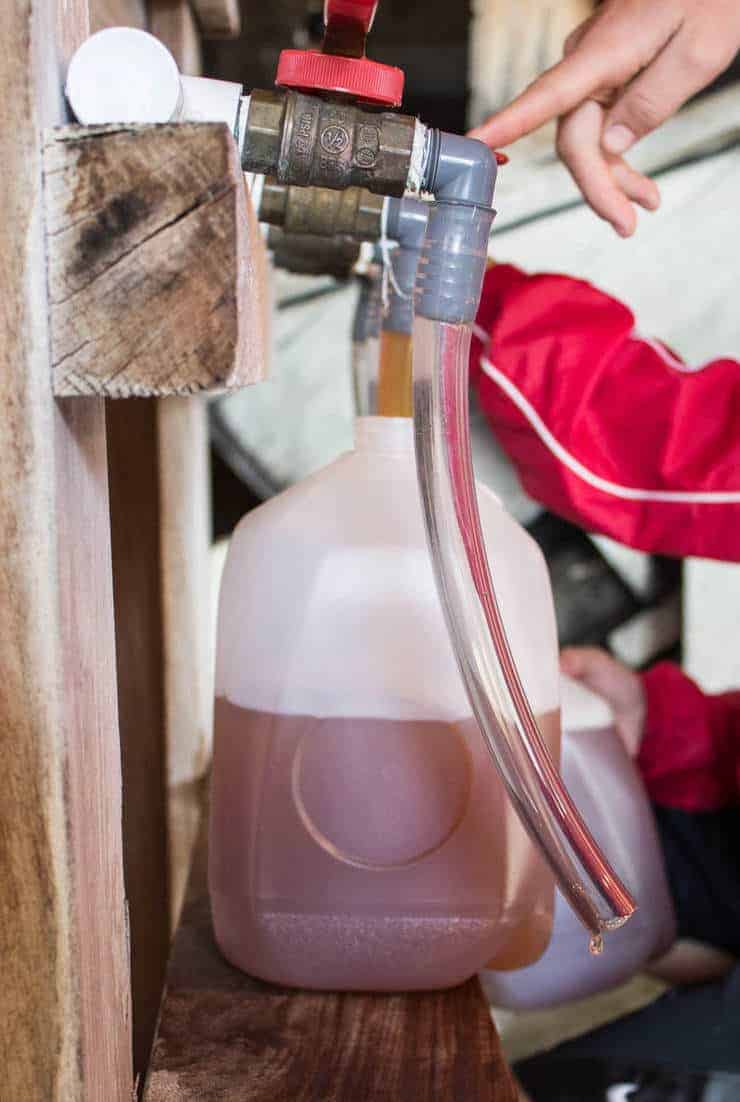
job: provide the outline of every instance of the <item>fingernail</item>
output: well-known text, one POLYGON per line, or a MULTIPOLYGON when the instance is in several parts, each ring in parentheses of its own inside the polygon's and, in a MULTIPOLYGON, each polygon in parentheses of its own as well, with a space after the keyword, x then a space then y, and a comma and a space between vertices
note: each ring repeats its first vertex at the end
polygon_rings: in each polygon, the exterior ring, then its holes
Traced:
POLYGON ((631 227, 624 224, 614 223, 613 227, 619 236, 623 238, 627 238, 631 236, 633 231, 631 227))
POLYGON ((603 136, 602 143, 604 149, 608 152, 617 155, 621 154, 628 150, 635 140, 635 136, 629 128, 621 124, 616 124, 608 127, 603 136))

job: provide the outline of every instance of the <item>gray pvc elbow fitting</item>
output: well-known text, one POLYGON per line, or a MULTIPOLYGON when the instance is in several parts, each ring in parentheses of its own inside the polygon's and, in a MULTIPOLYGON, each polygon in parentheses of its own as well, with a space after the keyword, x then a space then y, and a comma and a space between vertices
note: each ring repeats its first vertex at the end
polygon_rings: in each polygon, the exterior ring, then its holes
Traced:
POLYGON ((492 209, 497 169, 496 158, 488 147, 475 139, 436 130, 431 130, 428 134, 423 171, 422 189, 431 193, 439 201, 466 203, 492 209))
POLYGON ((429 134, 422 184, 422 188, 434 194, 416 282, 415 307, 420 316, 453 324, 473 322, 478 308, 487 260, 488 237, 495 212, 492 205, 497 169, 495 157, 485 145, 473 139, 435 131, 429 134))
POLYGON ((414 303, 414 291, 421 252, 424 242, 430 208, 430 204, 419 200, 408 198, 401 199, 387 198, 386 227, 387 237, 398 242, 398 248, 391 253, 389 258, 398 292, 391 281, 389 288, 388 307, 382 323, 383 330, 407 334, 413 331, 414 303))

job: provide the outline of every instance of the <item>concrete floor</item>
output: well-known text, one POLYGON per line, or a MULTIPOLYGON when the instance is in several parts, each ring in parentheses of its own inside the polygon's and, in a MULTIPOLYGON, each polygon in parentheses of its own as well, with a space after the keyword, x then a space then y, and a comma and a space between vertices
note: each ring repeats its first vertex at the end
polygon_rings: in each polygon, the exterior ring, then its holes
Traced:
MULTIPOLYGON (((512 1012, 493 1007, 491 1013, 499 1031, 507 1058, 513 1063, 545 1051, 647 1005, 664 993, 667 986, 646 976, 638 976, 617 988, 590 998, 552 1009, 538 1011, 512 1012)), ((482 981, 485 989, 485 974, 482 981)))

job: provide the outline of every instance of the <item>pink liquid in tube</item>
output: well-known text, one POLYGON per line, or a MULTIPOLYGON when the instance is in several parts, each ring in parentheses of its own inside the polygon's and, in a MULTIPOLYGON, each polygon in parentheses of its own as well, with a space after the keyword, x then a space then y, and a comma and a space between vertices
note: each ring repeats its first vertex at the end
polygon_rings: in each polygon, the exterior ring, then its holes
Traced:
POLYGON ((484 544, 470 461, 467 384, 470 326, 445 324, 417 316, 414 328, 414 412, 418 469, 431 555, 454 649, 473 710, 512 799, 557 876, 562 891, 591 934, 590 949, 594 954, 602 951, 602 931, 620 927, 636 909, 632 897, 600 851, 558 775, 557 769, 542 739, 509 639, 517 615, 503 615, 491 579, 498 571, 489 569, 491 547, 484 544))

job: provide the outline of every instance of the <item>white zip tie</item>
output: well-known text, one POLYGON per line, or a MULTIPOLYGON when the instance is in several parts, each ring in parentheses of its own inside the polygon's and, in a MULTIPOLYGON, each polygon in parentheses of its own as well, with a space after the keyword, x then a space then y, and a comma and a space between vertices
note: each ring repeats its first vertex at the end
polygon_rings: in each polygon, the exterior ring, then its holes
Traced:
POLYGON ((413 296, 402 291, 397 281, 392 263, 391 250, 398 248, 398 243, 388 238, 387 233, 388 209, 388 197, 383 202, 381 214, 381 229, 379 243, 382 261, 381 295, 384 315, 388 312, 390 304, 390 294, 389 285, 398 298, 409 299, 413 296))
POLYGON ((373 265, 375 265, 375 248, 373 242, 361 242, 358 259, 353 269, 354 274, 368 276, 372 271, 373 265))

